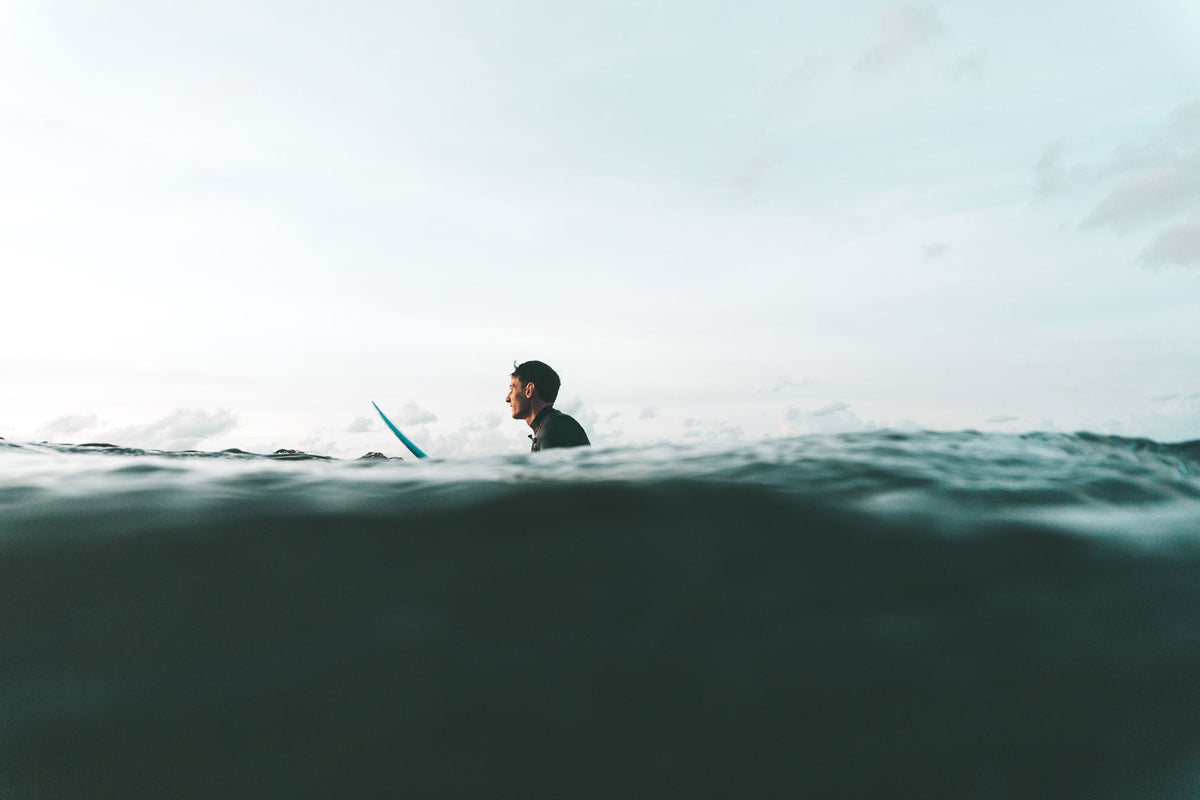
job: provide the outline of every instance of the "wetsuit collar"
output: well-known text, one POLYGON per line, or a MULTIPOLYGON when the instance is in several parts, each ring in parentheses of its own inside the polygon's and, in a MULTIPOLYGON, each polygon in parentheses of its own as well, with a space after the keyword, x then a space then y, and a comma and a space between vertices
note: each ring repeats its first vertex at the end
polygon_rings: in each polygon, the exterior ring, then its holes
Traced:
POLYGON ((538 430, 545 421, 559 413, 551 406, 546 406, 535 416, 531 423, 535 436, 538 430))

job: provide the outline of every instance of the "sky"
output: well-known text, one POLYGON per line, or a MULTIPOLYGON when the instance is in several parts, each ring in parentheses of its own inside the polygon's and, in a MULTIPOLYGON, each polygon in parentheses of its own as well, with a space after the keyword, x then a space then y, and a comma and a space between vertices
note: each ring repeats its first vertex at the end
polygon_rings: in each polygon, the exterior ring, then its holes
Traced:
POLYGON ((405 451, 374 415, 374 400, 428 453, 446 458, 527 451, 529 430, 503 404, 513 361, 546 360, 564 379, 557 406, 577 416, 598 446, 635 447, 663 441, 733 443, 804 434, 872 430, 1088 431, 1169 441, 1200 440, 1200 6, 1191 0, 1090 3, 689 2, 208 2, 0 0, 0 436, 15 441, 104 442, 159 449, 292 448, 341 457, 405 451))

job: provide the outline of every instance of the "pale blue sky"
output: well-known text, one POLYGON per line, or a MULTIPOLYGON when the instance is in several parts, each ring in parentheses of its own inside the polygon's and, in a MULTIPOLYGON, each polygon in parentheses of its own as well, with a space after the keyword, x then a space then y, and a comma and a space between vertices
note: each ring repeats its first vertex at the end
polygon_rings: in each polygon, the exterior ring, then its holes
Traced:
POLYGON ((0 326, 0 436, 165 447, 305 447, 340 456, 401 449, 370 415, 375 399, 435 455, 522 451, 528 442, 502 402, 512 359, 543 358, 564 373, 563 406, 578 413, 602 444, 744 438, 894 425, 993 430, 1084 429, 1171 439, 1200 439, 1200 11, 1194 2, 1032 4, 1013 8, 991 3, 290 3, 0 2, 0 257, 7 284, 0 326))

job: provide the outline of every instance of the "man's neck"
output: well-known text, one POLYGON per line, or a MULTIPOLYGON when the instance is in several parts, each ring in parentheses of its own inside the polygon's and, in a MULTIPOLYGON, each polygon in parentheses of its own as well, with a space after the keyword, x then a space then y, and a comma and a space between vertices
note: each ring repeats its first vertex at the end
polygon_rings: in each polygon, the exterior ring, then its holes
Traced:
POLYGON ((527 423, 532 429, 534 421, 537 417, 544 409, 552 407, 552 403, 544 403, 536 399, 531 401, 529 417, 525 418, 527 423))

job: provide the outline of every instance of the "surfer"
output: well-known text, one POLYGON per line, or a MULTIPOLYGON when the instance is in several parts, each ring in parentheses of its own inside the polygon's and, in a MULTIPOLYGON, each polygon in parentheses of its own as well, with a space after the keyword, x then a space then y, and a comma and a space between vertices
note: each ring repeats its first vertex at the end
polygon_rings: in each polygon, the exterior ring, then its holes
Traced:
POLYGON ((512 410, 512 418, 526 421, 533 431, 531 452, 536 452, 544 449, 590 445, 590 441, 582 427, 573 417, 553 408, 561 383, 559 376, 551 367, 541 361, 528 361, 518 365, 514 363, 514 370, 511 374, 511 384, 506 400, 512 410))

